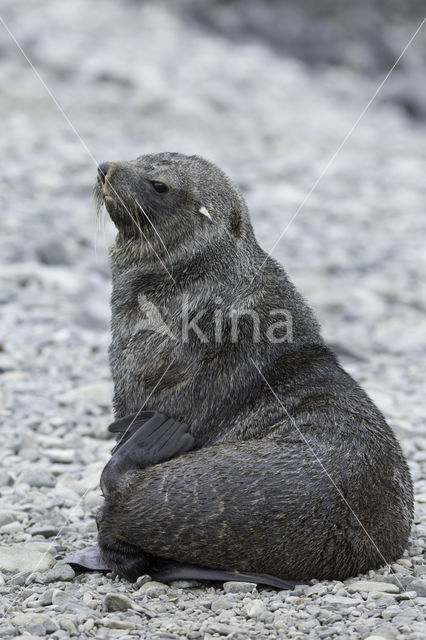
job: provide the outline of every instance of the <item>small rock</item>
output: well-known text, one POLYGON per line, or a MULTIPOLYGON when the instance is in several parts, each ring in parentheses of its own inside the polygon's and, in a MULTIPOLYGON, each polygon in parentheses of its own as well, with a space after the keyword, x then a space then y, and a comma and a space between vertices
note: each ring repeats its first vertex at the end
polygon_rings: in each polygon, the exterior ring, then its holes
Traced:
POLYGON ((416 591, 413 591, 409 590, 411 591, 406 591, 399 594, 396 598, 398 601, 414 599, 417 595, 416 591))
POLYGON ((335 627, 330 627, 322 630, 318 632, 318 637, 321 639, 325 639, 330 637, 330 636, 338 634, 338 629, 335 627))
MULTIPOLYGON (((322 584, 318 583, 318 584, 303 588, 304 594, 307 596, 314 596, 318 595, 321 596, 326 594, 327 592, 327 587, 322 584)), ((294 589, 292 593, 293 595, 294 591, 294 589)))
POLYGON ((317 616, 320 612, 321 610, 319 606, 317 605, 309 605, 307 606, 306 607, 306 612, 312 617, 317 616))
POLYGON ((137 592, 133 593, 138 596, 145 595, 152 597, 157 597, 168 592, 170 588, 165 584, 155 581, 150 581, 144 583, 137 592))
POLYGON ((27 516, 25 513, 18 511, 7 509, 0 509, 0 527, 12 523, 16 521, 20 521, 24 520, 27 516))
POLYGON ((15 370, 17 368, 15 363, 11 356, 8 355, 0 352, 0 373, 2 373, 15 370))
POLYGON ((125 611, 133 608, 133 604, 131 600, 126 596, 122 594, 114 593, 110 593, 105 596, 104 601, 105 605, 109 611, 125 611))
POLYGON ((223 587, 225 593, 250 593, 257 587, 257 583, 245 582, 234 581, 224 582, 223 587))
POLYGON ((69 256, 64 246, 63 242, 59 243, 55 241, 46 241, 46 242, 38 246, 36 250, 36 254, 40 263, 47 265, 60 265, 69 264, 70 262, 69 256))
POLYGON ((53 595, 54 591, 53 589, 47 589, 40 597, 37 602, 39 607, 40 606, 47 606, 52 604, 53 595))
POLYGON ((136 581, 135 585, 137 588, 141 588, 140 587, 148 582, 152 582, 152 578, 148 574, 144 574, 144 575, 139 576, 136 581))
POLYGON ((0 546, 0 571, 8 572, 11 571, 23 571, 31 573, 36 571, 43 572, 51 568, 55 562, 52 556, 47 553, 25 546, 0 546))
POLYGON ((238 628, 229 625, 214 621, 207 621, 200 627, 200 632, 203 634, 215 634, 227 636, 234 637, 234 633, 238 632, 238 628))
POLYGON ((32 467, 24 470, 19 477, 17 481, 19 483, 25 483, 31 486, 36 487, 54 487, 56 484, 56 480, 54 476, 40 467, 32 467))
POLYGON ((395 593, 399 593, 400 589, 397 585, 391 583, 370 581, 357 581, 347 586, 347 590, 349 593, 364 592, 376 592, 395 593))
POLYGON ((22 532, 24 529, 24 525, 21 523, 16 521, 11 523, 10 523, 1 527, 1 531, 6 534, 14 534, 22 532))
POLYGON ((388 607, 382 611, 381 616, 383 619, 387 619, 392 618, 399 614, 401 611, 400 607, 396 605, 394 605, 388 607))
POLYGON ((412 577, 411 573, 407 575, 401 575, 391 574, 387 576, 381 576, 380 582, 396 585, 399 589, 406 589, 413 580, 413 575, 412 577))
POLYGON ((337 610, 343 610, 349 607, 357 607, 358 602, 352 598, 332 595, 328 595, 323 598, 323 605, 326 607, 337 610))
POLYGON ((62 405, 68 405, 76 403, 98 405, 107 408, 112 404, 113 388, 112 383, 105 381, 98 382, 74 388, 58 396, 57 400, 62 405))
MULTIPOLYGON (((95 624, 93 619, 91 618, 90 618, 83 624, 82 631, 86 633, 90 631, 94 628, 95 624)), ((104 624, 105 626, 105 622, 104 620, 104 624)))
POLYGON ((14 575, 13 575, 9 581, 9 584, 19 586, 23 586, 26 582, 27 578, 31 575, 31 571, 21 571, 14 575))
POLYGON ((7 471, 2 469, 1 471, 0 469, 0 485, 1 487, 12 486, 13 484, 13 479, 11 475, 7 471))
POLYGON ((223 610, 230 609, 234 606, 234 602, 231 600, 225 597, 220 597, 212 601, 211 606, 211 610, 214 611, 218 611, 223 610))
MULTIPOLYGON (((400 615, 394 617, 392 621, 393 625, 397 627, 398 628, 403 628, 403 630, 407 630, 408 631, 411 627, 412 623, 416 619, 411 616, 406 616, 404 612, 402 611, 400 615)), ((424 625, 423 627, 423 632, 426 630, 424 625)))
POLYGON ((414 580, 410 583, 410 591, 415 591, 418 597, 426 597, 426 579, 423 579, 419 578, 414 580))
POLYGON ((377 608, 383 609, 394 604, 396 600, 394 594, 390 595, 391 594, 382 594, 381 592, 377 592, 377 594, 373 592, 373 593, 369 594, 369 598, 375 600, 375 604, 377 608))
POLYGON ((56 564, 54 567, 45 573, 40 575, 40 577, 37 581, 45 584, 58 581, 67 581, 72 580, 75 576, 75 572, 69 564, 56 564))
POLYGON ((75 634, 76 632, 76 626, 74 622, 67 616, 63 616, 58 619, 59 624, 61 628, 66 630, 67 631, 71 634, 75 634))
POLYGON ((249 618, 259 618, 266 613, 266 607, 263 601, 259 599, 254 599, 246 604, 246 613, 249 618))
POLYGON ((56 463, 69 464, 75 461, 76 452, 71 449, 55 449, 46 449, 43 453, 48 457, 50 461, 56 463))
POLYGON ((59 531, 59 527, 57 526, 47 524, 45 525, 36 525, 26 530, 33 536, 40 535, 46 538, 49 538, 57 535, 59 531))
POLYGON ((50 617, 47 613, 24 612, 20 612, 13 616, 12 620, 11 620, 13 624, 20 626, 28 627, 30 623, 43 625, 50 617))
POLYGON ((389 601, 395 601, 396 599, 397 594, 391 594, 384 592, 373 592, 375 591, 368 593, 368 599, 370 600, 374 600, 381 601, 382 599, 386 599, 389 601))
POLYGON ((410 559, 408 558, 401 558, 397 560, 396 563, 397 564, 401 566, 406 568, 410 568, 412 567, 412 563, 410 559))
POLYGON ((385 622, 376 628, 373 633, 372 636, 378 640, 394 640, 398 635, 398 631, 391 623, 385 622))
POLYGON ((104 627, 112 629, 125 629, 132 630, 136 629, 136 625, 130 621, 114 619, 105 619, 102 623, 104 627))
POLYGON ((60 606, 66 605, 67 603, 75 601, 75 597, 69 593, 66 592, 60 589, 55 589, 52 594, 52 604, 60 606))
POLYGON ((102 494, 98 491, 89 491, 84 497, 84 506, 91 511, 95 510, 100 507, 104 504, 104 498, 102 494))
POLYGON ((185 589, 197 587, 202 586, 202 585, 203 584, 196 580, 178 580, 170 582, 170 586, 176 589, 185 589))

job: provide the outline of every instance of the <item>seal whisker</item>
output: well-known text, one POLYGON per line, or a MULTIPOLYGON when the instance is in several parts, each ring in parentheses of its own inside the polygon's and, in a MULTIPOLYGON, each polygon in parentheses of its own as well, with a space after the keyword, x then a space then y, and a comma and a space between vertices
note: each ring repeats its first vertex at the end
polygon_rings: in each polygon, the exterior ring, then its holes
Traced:
POLYGON ((146 239, 146 237, 142 230, 139 219, 138 218, 137 212, 136 211, 134 217, 130 210, 126 205, 123 200, 117 193, 113 187, 110 187, 113 191, 115 195, 120 202, 123 206, 126 212, 132 221, 139 233, 139 237, 142 241, 142 238, 146 239))
POLYGON ((135 198, 135 201, 148 222, 152 227, 155 233, 158 237, 169 259, 169 260, 171 267, 173 266, 172 259, 168 250, 161 236, 157 230, 155 226, 142 206, 139 201, 135 198))
MULTIPOLYGON (((176 281, 163 261, 147 237, 143 232, 139 222, 133 216, 123 199, 114 187, 109 182, 109 188, 114 195, 116 199, 121 205, 134 224, 139 233, 139 238, 145 240, 170 278, 175 285, 177 285, 176 281)), ((105 203, 102 196, 102 192, 98 183, 94 189, 95 200, 97 205, 102 206, 105 203), (99 197, 101 201, 100 205, 99 205, 99 197)), ((140 245, 141 256, 142 258, 142 242, 140 245)))
POLYGON ((95 218, 94 244, 95 253, 97 256, 97 235, 103 222, 103 228, 105 231, 105 218, 103 215, 103 199, 101 189, 99 183, 96 183, 93 189, 92 195, 95 205, 95 209, 96 213, 95 218))

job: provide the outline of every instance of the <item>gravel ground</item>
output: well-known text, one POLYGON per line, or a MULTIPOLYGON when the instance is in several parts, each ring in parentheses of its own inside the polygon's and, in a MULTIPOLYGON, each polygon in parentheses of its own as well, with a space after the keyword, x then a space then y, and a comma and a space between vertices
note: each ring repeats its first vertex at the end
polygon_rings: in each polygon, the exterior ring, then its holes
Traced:
POLYGON ((226 169, 246 194, 257 235, 266 250, 273 245, 374 92, 374 82, 344 68, 314 70, 297 61, 281 58, 260 43, 241 44, 192 26, 162 5, 122 2, 3 0, 0 12, 78 132, 79 139, 2 26, 0 30, 2 116, 0 198, 2 202, 0 294, 1 459, 0 464, 0 610, 3 614, 1 637, 87 638, 291 638, 425 638, 426 566, 423 553, 426 530, 426 452, 424 380, 426 290, 424 241, 425 163, 424 127, 406 118, 396 106, 375 100, 274 251, 317 311, 327 339, 337 347, 347 368, 366 388, 390 420, 408 458, 415 484, 416 513, 409 550, 395 565, 341 582, 321 582, 282 592, 254 586, 138 583, 134 586, 110 574, 75 574, 69 565, 54 564, 66 553, 92 545, 96 536, 94 513, 101 501, 98 479, 112 445, 105 428, 111 420, 111 384, 107 360, 110 284, 107 249, 114 233, 108 220, 97 227, 90 197, 97 161, 132 158, 148 151, 175 150, 204 155, 226 169))

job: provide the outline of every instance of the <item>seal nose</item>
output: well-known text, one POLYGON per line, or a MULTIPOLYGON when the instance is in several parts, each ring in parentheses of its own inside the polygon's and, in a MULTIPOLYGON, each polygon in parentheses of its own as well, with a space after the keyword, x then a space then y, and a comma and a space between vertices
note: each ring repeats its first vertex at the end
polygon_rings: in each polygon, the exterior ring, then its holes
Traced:
POLYGON ((103 162, 105 163, 101 163, 98 167, 98 175, 103 185, 105 183, 105 179, 111 167, 111 163, 107 162, 103 162))

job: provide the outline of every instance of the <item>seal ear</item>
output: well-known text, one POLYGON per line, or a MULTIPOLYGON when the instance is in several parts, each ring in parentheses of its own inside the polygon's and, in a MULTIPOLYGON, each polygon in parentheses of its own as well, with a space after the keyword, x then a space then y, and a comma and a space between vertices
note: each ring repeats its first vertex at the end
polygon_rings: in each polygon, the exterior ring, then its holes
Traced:
POLYGON ((211 221, 212 221, 212 219, 211 215, 205 206, 201 206, 198 210, 199 213, 206 217, 211 221))

